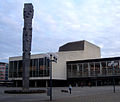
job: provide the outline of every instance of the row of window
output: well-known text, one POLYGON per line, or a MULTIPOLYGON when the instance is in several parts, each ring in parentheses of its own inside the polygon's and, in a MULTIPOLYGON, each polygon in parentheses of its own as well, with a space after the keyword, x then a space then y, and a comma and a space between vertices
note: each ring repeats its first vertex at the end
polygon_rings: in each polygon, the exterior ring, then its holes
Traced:
MULTIPOLYGON (((41 58, 37 59, 31 59, 30 62, 30 77, 40 77, 49 76, 49 60, 45 58, 41 58)), ((9 72, 9 77, 22 77, 22 69, 23 71, 22 64, 22 60, 18 60, 20 61, 10 61, 9 72)))
POLYGON ((87 76, 85 77, 90 76, 100 76, 105 75, 103 76, 107 75, 111 75, 116 74, 114 75, 120 74, 120 65, 119 61, 114 61, 114 66, 112 66, 110 65, 111 61, 105 61, 103 62, 96 62, 82 63, 73 64, 73 63, 67 65, 68 78, 71 77, 82 77, 87 76))

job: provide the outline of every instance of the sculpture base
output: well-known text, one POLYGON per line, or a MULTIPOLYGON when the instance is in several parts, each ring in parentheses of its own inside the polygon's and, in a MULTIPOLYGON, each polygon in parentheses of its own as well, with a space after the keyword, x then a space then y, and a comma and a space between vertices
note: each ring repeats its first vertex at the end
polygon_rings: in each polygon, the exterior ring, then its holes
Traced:
POLYGON ((20 90, 5 90, 4 93, 13 94, 27 94, 40 93, 46 93, 46 90, 30 90, 26 91, 20 90))

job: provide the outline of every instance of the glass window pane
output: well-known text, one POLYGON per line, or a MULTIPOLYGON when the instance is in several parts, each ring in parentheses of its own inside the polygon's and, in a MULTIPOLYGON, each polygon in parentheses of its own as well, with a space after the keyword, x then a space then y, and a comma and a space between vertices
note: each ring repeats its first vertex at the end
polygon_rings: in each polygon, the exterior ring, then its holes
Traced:
POLYGON ((83 70, 84 68, 83 72, 83 76, 88 76, 88 63, 84 63, 83 66, 83 70))
POLYGON ((106 67, 106 62, 101 62, 102 71, 102 75, 106 75, 107 71, 106 72, 107 65, 106 67))
POLYGON ((95 76, 101 75, 100 74, 100 62, 96 62, 95 65, 95 76))
POLYGON ((90 75, 93 76, 94 76, 94 63, 92 62, 90 62, 89 66, 90 64, 90 75))
POLYGON ((67 67, 67 72, 68 76, 67 74, 68 78, 70 78, 72 73, 71 72, 71 64, 68 64, 67 67))
POLYGON ((76 77, 77 73, 77 66, 78 65, 74 64, 72 66, 72 77, 76 77))

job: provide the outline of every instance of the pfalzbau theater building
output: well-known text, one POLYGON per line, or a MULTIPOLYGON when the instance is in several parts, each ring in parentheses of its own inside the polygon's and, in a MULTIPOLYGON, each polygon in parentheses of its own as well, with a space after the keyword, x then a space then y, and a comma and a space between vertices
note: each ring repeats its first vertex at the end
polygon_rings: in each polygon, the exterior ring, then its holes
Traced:
MULTIPOLYGON (((53 86, 67 86, 70 84, 72 84, 72 86, 94 85, 108 85, 112 84, 113 80, 114 77, 116 84, 119 84, 120 82, 120 57, 106 58, 101 58, 100 48, 97 46, 84 40, 83 41, 71 42, 64 45, 60 47, 58 52, 54 53, 58 55, 57 62, 58 63, 52 62, 52 72, 53 86)), ((30 86, 37 86, 35 87, 44 86, 49 86, 50 72, 50 62, 48 58, 46 58, 46 55, 48 54, 34 54, 36 55, 31 55, 30 68, 30 86)), ((22 86, 22 58, 21 56, 19 57, 10 57, 9 60, 9 80, 13 80, 16 86, 22 86)))

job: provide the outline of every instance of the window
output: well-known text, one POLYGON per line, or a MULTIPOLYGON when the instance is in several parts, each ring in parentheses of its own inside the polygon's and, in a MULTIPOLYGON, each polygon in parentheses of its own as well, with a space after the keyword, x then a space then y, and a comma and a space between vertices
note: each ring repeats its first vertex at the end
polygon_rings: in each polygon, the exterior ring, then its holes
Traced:
POLYGON ((94 76, 94 70, 95 72, 94 63, 92 62, 89 63, 90 67, 90 75, 93 76, 94 76))
POLYGON ((107 71, 106 72, 107 65, 106 67, 106 62, 104 61, 105 62, 101 62, 102 71, 102 75, 106 75, 107 71))
POLYGON ((100 62, 96 62, 95 65, 95 76, 98 76, 100 73, 100 62))
POLYGON ((70 77, 71 77, 72 72, 71 68, 71 64, 68 64, 67 67, 67 76, 70 77))
POLYGON ((83 76, 88 76, 88 63, 84 63, 83 66, 83 76))

